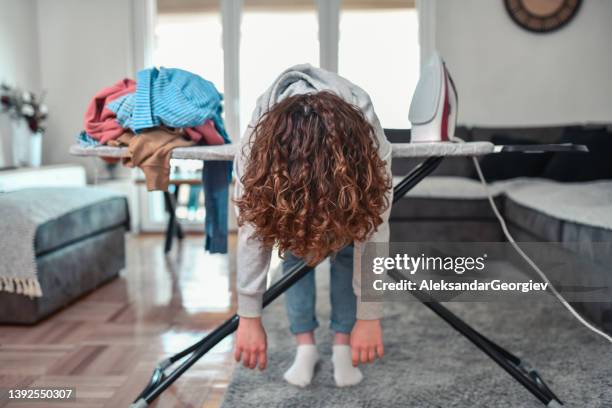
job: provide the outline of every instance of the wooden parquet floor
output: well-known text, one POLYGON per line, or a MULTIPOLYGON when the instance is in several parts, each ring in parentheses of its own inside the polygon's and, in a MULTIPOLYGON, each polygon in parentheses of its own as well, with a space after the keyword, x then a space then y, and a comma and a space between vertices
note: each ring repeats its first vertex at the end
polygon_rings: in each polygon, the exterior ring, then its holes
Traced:
MULTIPOLYGON (((127 243, 127 266, 119 278, 103 286, 64 309, 34 326, 0 326, 0 387, 76 387, 76 400, 63 403, 32 403, 0 401, 0 407, 17 408, 39 407, 66 408, 126 408, 148 381, 153 368, 159 360, 181 350, 198 340, 235 312, 235 256, 204 254, 202 236, 188 236, 179 249, 176 244, 168 256, 163 255, 163 236, 131 236, 127 243)), ((235 364, 232 357, 233 338, 227 338, 197 363, 154 403, 153 407, 179 407, 212 408, 220 405, 235 364)), ((236 247, 233 236, 230 241, 231 252, 236 247)))

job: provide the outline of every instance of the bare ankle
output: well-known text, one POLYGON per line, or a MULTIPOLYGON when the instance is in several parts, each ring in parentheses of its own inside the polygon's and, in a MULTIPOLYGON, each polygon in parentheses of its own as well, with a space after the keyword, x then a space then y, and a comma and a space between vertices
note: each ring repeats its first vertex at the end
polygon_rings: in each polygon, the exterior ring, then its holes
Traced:
POLYGON ((299 333, 295 335, 296 341, 298 345, 308 345, 315 344, 314 330, 309 332, 299 333))
POLYGON ((349 345, 350 343, 350 334, 346 333, 335 332, 334 344, 337 345, 349 345))

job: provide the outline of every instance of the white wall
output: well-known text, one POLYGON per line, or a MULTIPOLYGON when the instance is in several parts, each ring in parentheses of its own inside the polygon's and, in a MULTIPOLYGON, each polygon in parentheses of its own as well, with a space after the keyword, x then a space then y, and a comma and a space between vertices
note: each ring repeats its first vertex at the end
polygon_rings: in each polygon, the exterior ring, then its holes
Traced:
POLYGON ((36 92, 40 92, 40 82, 38 37, 36 4, 36 0, 0 0, 0 83, 4 82, 11 85, 36 92))
POLYGON ((514 23, 507 14, 502 0, 436 0, 434 30, 434 42, 449 66, 459 91, 459 121, 463 124, 478 126, 515 126, 548 125, 588 122, 612 122, 612 15, 612 0, 585 0, 574 20, 558 31, 547 34, 535 34, 525 31, 514 23))
MULTIPOLYGON (((0 83, 39 93, 41 89, 37 23, 36 0, 0 0, 0 83)), ((0 167, 12 165, 11 146, 11 123, 7 115, 0 115, 0 167)))
POLYGON ((132 2, 127 0, 38 0, 39 37, 42 86, 48 91, 48 100, 50 118, 43 146, 43 160, 45 164, 55 163, 78 162, 88 167, 90 176, 93 165, 102 166, 98 160, 76 158, 68 154, 68 147, 74 143, 75 136, 83 127, 83 116, 90 98, 101 88, 112 84, 124 77, 133 77, 132 67, 133 63, 131 23, 132 19, 132 2))

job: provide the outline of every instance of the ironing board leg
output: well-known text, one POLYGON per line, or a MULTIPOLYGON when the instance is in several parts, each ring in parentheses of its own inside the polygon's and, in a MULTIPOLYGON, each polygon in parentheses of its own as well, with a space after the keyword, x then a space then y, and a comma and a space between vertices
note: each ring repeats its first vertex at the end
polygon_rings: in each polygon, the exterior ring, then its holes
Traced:
MULTIPOLYGON (((502 368, 529 391, 545 405, 550 406, 555 406, 549 404, 562 404, 558 398, 548 387, 544 381, 535 370, 529 370, 525 364, 518 358, 478 332, 445 307, 438 302, 434 300, 424 291, 411 291, 411 294, 415 296, 418 300, 460 333, 493 360, 502 368)), ((406 276, 395 270, 389 271, 389 276, 396 281, 409 280, 406 276)))
MULTIPOLYGON (((423 292, 419 300, 467 338, 501 366, 543 403, 549 406, 556 406, 561 403, 548 388, 535 371, 528 372, 522 365, 520 360, 504 349, 487 339, 439 303, 426 298, 423 292)), ((237 329, 240 316, 234 315, 212 332, 196 343, 186 349, 163 361, 163 365, 156 368, 149 383, 132 404, 131 408, 145 408, 188 369, 214 346, 237 329), (164 369, 186 357, 183 362, 166 376, 164 369)), ((434 171, 441 162, 444 157, 430 157, 416 167, 398 184, 394 188, 393 203, 397 201, 422 180, 434 171)), ((299 262, 264 293, 263 305, 264 308, 305 275, 309 270, 303 262, 299 262)), ((395 271, 391 271, 391 277, 395 271)), ((394 279, 399 278, 396 274, 394 279)))
MULTIPOLYGON (((176 219, 176 206, 175 195, 167 191, 163 192, 165 203, 166 209, 168 213, 168 221, 165 235, 164 252, 167 253, 171 251, 173 240, 175 235, 178 235, 177 228, 180 228, 176 219)), ((174 187, 178 190, 178 186, 174 187)))
MULTIPOLYGON (((179 191, 181 187, 181 186, 180 182, 175 185, 175 189, 173 194, 174 200, 173 202, 174 206, 174 210, 176 213, 176 206, 179 201, 179 191)), ((181 225, 178 221, 175 216, 176 235, 179 240, 183 240, 184 238, 184 233, 181 225)))

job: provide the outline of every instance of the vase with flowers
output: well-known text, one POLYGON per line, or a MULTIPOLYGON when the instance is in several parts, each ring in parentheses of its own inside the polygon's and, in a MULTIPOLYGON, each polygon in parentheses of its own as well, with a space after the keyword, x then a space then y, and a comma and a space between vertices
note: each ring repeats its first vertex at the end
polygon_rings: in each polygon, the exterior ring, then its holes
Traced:
POLYGON ((44 97, 44 93, 39 96, 29 91, 23 91, 17 88, 2 84, 0 87, 0 113, 8 114, 11 120, 12 134, 11 142, 12 146, 12 157, 13 165, 18 166, 28 166, 37 167, 41 165, 42 147, 42 137, 45 131, 45 122, 47 118, 48 112, 47 106, 43 103, 44 97))

